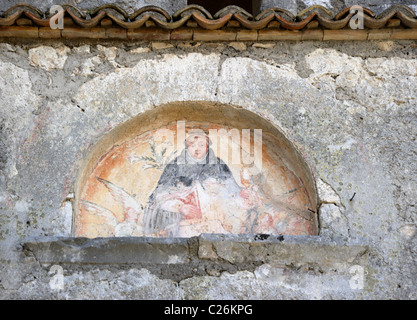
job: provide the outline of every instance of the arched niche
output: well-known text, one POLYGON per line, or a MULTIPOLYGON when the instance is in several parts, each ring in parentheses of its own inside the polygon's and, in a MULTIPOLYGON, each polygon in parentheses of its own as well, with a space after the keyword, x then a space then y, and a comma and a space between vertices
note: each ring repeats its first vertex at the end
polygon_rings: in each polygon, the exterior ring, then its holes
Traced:
POLYGON ((316 212, 318 200, 314 179, 307 165, 297 150, 276 126, 250 111, 233 106, 206 102, 177 102, 163 105, 141 114, 114 128, 96 143, 84 161, 77 180, 73 225, 73 236, 90 237, 135 236, 170 237, 187 237, 207 233, 317 235, 318 229, 316 212), (222 158, 221 147, 225 140, 217 140, 210 145, 216 157, 223 161, 220 168, 218 164, 206 172, 196 174, 205 178, 196 178, 194 167, 179 174, 173 162, 188 147, 179 129, 181 125, 179 121, 183 121, 186 138, 191 129, 226 134, 238 133, 238 140, 228 139, 228 159, 222 158), (256 149, 259 145, 259 132, 261 132, 261 161, 255 165, 248 160, 254 160, 256 149), (230 157, 239 149, 240 163, 230 157), (166 137, 173 132, 173 140, 166 137), (214 173, 219 167, 222 174, 214 173), (243 132, 251 133, 245 138, 243 132), (181 175, 181 180, 174 175, 181 175))

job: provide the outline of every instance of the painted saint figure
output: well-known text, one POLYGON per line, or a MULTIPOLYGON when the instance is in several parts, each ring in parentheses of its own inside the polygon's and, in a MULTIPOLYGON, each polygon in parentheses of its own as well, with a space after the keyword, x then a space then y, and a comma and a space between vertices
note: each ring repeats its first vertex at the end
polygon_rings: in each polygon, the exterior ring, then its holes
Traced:
POLYGON ((180 155, 168 164, 162 174, 155 189, 149 198, 145 208, 143 223, 144 235, 188 237, 198 235, 202 233, 240 233, 248 217, 243 214, 239 207, 246 213, 245 201, 248 197, 247 190, 237 184, 227 164, 215 155, 210 146, 210 138, 201 130, 193 130, 186 135, 185 148, 180 155))
MULTIPOLYGON (((274 175, 270 177, 271 170, 260 171, 255 165, 241 164, 233 164, 229 166, 215 154, 208 135, 203 130, 191 130, 184 139, 185 147, 173 161, 173 152, 166 156, 167 147, 163 146, 160 152, 155 148, 154 139, 142 141, 141 147, 150 148, 151 156, 142 149, 137 151, 143 152, 145 156, 137 157, 128 149, 130 157, 124 171, 118 169, 113 175, 101 168, 93 177, 96 184, 92 184, 91 192, 102 192, 95 199, 92 195, 81 200, 82 211, 94 222, 87 226, 95 237, 104 231, 106 235, 123 236, 191 237, 206 233, 229 234, 275 234, 305 235, 314 234, 314 217, 304 201, 302 207, 296 197, 303 197, 302 183, 288 183, 294 187, 288 188, 286 184, 282 187, 274 189, 275 184, 283 177, 291 177, 291 172, 280 166, 274 170, 281 170, 282 176, 274 175), (153 168, 152 179, 161 168, 163 171, 154 190, 149 190, 147 185, 142 183, 140 187, 144 187, 143 195, 148 198, 137 197, 134 187, 129 187, 125 181, 137 183, 138 179, 124 179, 130 172, 133 161, 147 161, 141 173, 145 174, 146 169, 153 168), (105 200, 111 194, 109 201, 105 200)), ((231 149, 237 145, 222 145, 223 151, 227 147, 231 149)))

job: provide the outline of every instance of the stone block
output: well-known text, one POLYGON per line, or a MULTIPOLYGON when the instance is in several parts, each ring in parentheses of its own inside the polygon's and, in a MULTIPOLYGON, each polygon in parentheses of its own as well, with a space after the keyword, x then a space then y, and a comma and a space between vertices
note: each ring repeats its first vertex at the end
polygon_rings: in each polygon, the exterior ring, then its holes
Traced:
POLYGON ((128 39, 137 40, 149 40, 166 41, 170 40, 170 30, 155 28, 141 28, 139 29, 129 29, 127 32, 127 37, 128 39))
POLYGON ((170 43, 164 42, 152 42, 151 46, 153 51, 158 50, 169 49, 174 47, 174 45, 170 43))

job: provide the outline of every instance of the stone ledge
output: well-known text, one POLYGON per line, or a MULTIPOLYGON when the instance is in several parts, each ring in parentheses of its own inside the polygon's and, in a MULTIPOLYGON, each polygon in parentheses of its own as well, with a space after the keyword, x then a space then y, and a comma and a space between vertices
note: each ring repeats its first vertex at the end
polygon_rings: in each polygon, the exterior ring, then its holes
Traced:
POLYGON ((306 266, 317 267, 323 271, 341 264, 356 265, 365 265, 367 261, 368 246, 363 243, 357 242, 348 242, 341 239, 332 240, 318 236, 277 236, 259 235, 254 237, 221 235, 214 237, 210 235, 201 235, 199 238, 199 249, 198 254, 200 259, 219 260, 225 260, 233 264, 262 263, 268 263, 277 266, 291 266, 295 267, 306 266), (265 240, 261 239, 265 236, 265 240))
POLYGON ((158 266, 196 264, 200 263, 240 265, 244 266, 268 263, 277 266, 284 266, 299 267, 303 266, 317 268, 325 271, 339 265, 366 265, 369 248, 363 241, 346 241, 342 239, 331 239, 318 236, 277 236, 259 235, 255 236, 243 235, 228 235, 204 234, 198 237, 186 238, 148 238, 144 237, 96 238, 42 237, 25 239, 23 245, 24 250, 33 254, 36 260, 42 264, 136 264, 158 266))
POLYGON ((24 241, 24 249, 33 253, 36 259, 41 263, 97 264, 123 264, 148 263, 155 264, 186 263, 190 261, 189 244, 188 239, 180 238, 173 239, 163 238, 125 237, 93 238, 95 239, 84 238, 58 237, 45 237, 43 238, 29 238, 24 241))

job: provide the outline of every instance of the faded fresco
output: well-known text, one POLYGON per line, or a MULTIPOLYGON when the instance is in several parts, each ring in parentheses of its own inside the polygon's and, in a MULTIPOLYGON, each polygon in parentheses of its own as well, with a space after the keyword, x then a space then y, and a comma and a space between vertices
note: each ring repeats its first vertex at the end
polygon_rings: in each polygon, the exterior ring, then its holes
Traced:
POLYGON ((314 234, 315 230, 308 197, 302 182, 284 163, 270 145, 262 143, 260 151, 261 163, 254 158, 254 135, 237 135, 237 139, 213 140, 209 130, 216 130, 225 136, 230 136, 232 129, 210 124, 198 123, 188 123, 184 135, 177 134, 177 124, 140 135, 121 145, 116 145, 97 163, 82 193, 76 223, 76 236, 96 237, 117 236, 190 237, 205 233, 253 234, 281 234, 304 235, 314 234))

